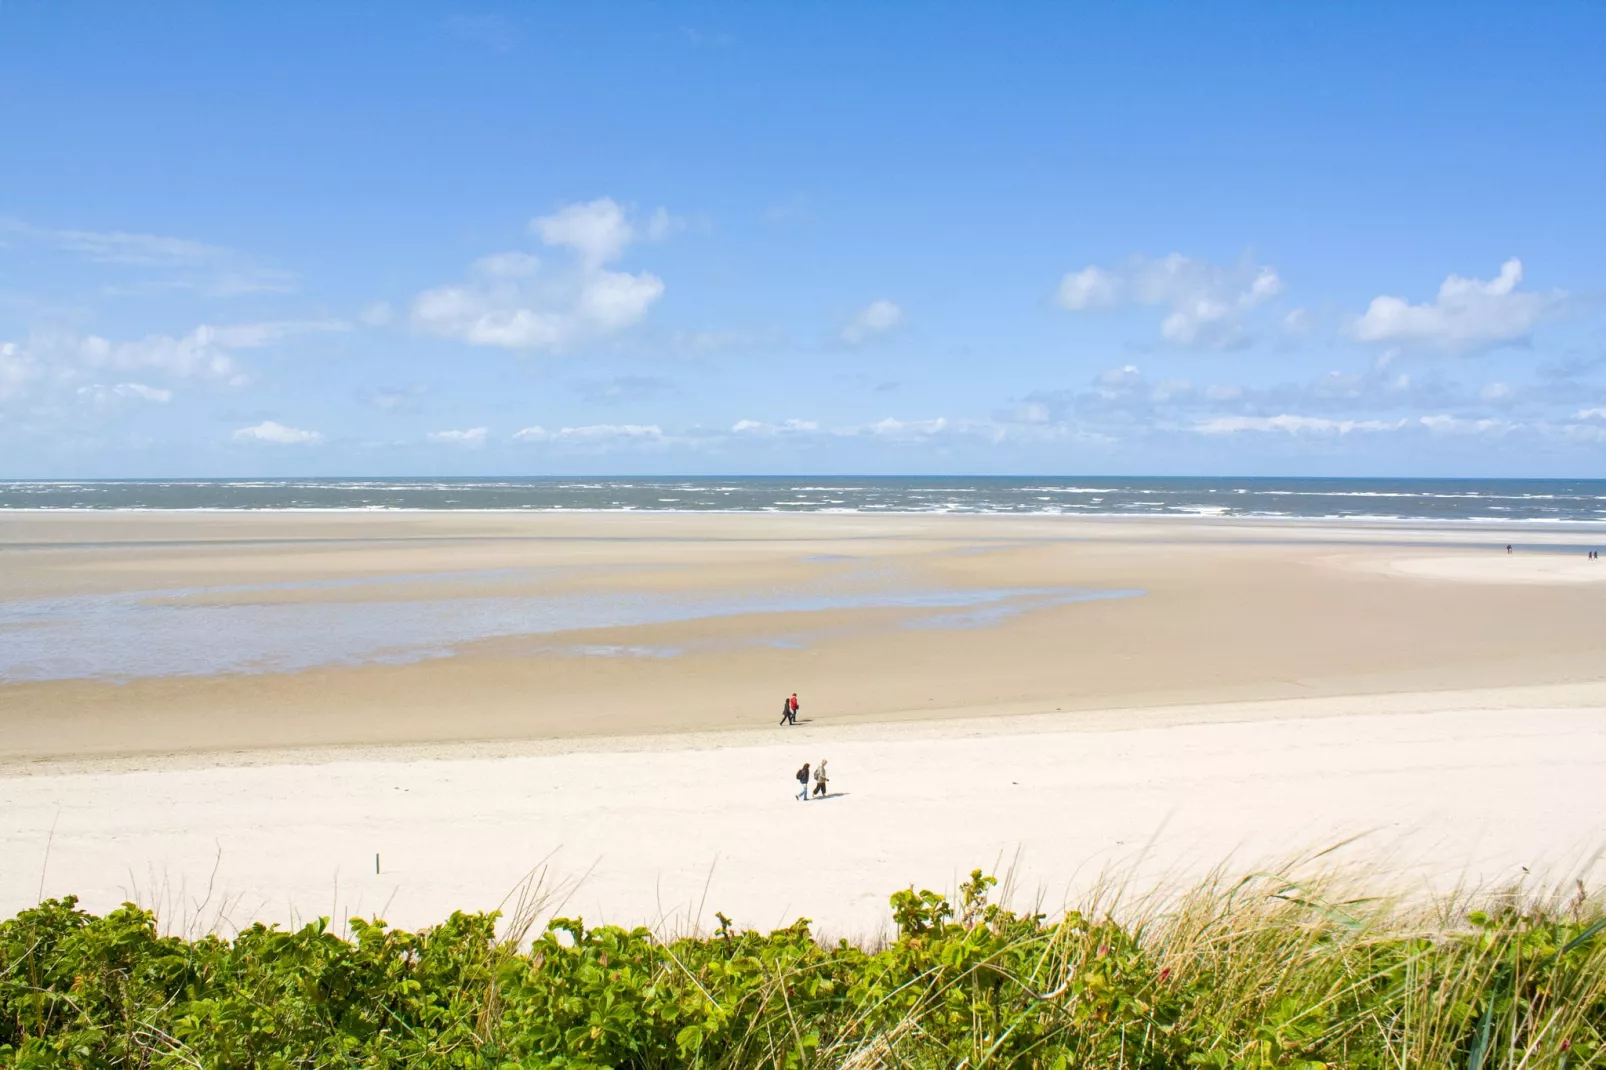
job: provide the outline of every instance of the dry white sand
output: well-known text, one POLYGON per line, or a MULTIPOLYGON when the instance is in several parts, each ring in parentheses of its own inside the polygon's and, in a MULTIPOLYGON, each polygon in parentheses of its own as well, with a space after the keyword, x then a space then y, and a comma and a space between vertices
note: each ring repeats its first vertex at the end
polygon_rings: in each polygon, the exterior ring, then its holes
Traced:
POLYGON ((1242 866, 1368 834, 1339 857, 1384 863, 1391 875, 1422 887, 1507 881, 1529 866, 1557 875, 1601 845, 1606 801, 1606 685, 1222 705, 1153 712, 1160 727, 1086 730, 1101 719, 1046 716, 724 733, 434 752, 325 753, 323 761, 0 776, 0 915, 69 891, 98 911, 129 898, 160 907, 170 927, 233 921, 381 915, 399 926, 427 925, 455 909, 491 908, 543 859, 553 877, 580 880, 565 909, 595 922, 707 924, 718 909, 749 926, 770 927, 807 915, 830 933, 871 934, 887 925, 886 895, 909 883, 949 890, 969 868, 1005 869, 1018 859, 1017 884, 1057 906, 1111 867, 1135 871, 1140 886, 1166 875, 1195 876, 1231 856, 1242 866), (833 798, 805 803, 794 800, 796 766, 828 757, 833 798))
POLYGON ((1564 554, 1539 554, 1430 556, 1380 561, 1383 570, 1399 575, 1442 580, 1495 584, 1569 584, 1606 582, 1606 561, 1589 559, 1584 553, 1564 554))

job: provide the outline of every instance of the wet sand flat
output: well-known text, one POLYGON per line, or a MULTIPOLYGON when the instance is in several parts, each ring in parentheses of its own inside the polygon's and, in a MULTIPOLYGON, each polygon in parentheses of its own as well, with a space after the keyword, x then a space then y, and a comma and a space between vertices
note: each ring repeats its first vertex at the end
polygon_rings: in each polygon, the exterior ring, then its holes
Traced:
POLYGON ((1522 531, 1530 550, 1508 557, 1509 527, 952 516, 417 513, 37 513, 0 516, 0 607, 14 607, 0 629, 14 657, 0 660, 0 763, 207 755, 238 751, 701 731, 761 726, 777 716, 780 697, 798 690, 806 721, 821 726, 888 720, 1121 709, 1205 703, 1584 682, 1606 679, 1606 651, 1597 640, 1606 566, 1568 549, 1583 536, 1570 529, 1522 531))

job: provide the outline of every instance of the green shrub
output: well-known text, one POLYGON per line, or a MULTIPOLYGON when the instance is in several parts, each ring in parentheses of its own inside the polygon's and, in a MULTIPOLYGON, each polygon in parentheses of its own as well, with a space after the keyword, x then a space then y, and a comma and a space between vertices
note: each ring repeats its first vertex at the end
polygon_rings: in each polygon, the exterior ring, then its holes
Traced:
POLYGON ((498 915, 455 914, 438 927, 411 933, 357 920, 344 940, 321 921, 291 932, 256 924, 230 939, 162 937, 155 916, 130 904, 99 918, 78 910, 75 899, 51 900, 0 924, 0 1067, 744 1067, 1334 1067, 1582 1068, 1606 1061, 1606 921, 1591 901, 1493 896, 1477 910, 1417 910, 1269 875, 1229 885, 1215 880, 1155 907, 1073 912, 1054 918, 1009 910, 989 898, 996 882, 977 871, 962 886, 957 906, 936 892, 907 890, 891 897, 898 936, 881 947, 822 946, 805 920, 771 933, 737 931, 723 915, 714 935, 662 939, 645 928, 587 927, 578 919, 557 918, 526 944, 519 926, 497 938, 498 915))

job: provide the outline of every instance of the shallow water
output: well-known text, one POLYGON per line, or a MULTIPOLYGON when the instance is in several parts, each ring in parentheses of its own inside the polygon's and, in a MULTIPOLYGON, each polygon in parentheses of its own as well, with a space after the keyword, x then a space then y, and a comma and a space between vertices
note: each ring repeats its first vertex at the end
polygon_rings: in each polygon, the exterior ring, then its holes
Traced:
MULTIPOLYGON (((902 626, 941 628, 987 627, 1020 613, 1076 602, 1137 596, 1141 591, 1050 587, 967 589, 902 588, 859 591, 824 586, 758 594, 710 596, 607 592, 601 593, 329 601, 226 602, 218 599, 243 592, 328 587, 329 582, 162 590, 0 601, 0 682, 16 682, 82 678, 122 680, 154 676, 297 671, 322 666, 412 662, 452 656, 462 644, 503 637, 553 635, 580 630, 637 626, 747 614, 791 614, 832 610, 888 608, 912 611, 902 626)), ((690 649, 621 645, 571 644, 551 647, 555 652, 604 657, 674 657, 690 649)), ((417 582, 449 577, 428 574, 341 581, 340 586, 417 582)), ((807 645, 807 633, 754 636, 751 642, 788 646, 807 645)))

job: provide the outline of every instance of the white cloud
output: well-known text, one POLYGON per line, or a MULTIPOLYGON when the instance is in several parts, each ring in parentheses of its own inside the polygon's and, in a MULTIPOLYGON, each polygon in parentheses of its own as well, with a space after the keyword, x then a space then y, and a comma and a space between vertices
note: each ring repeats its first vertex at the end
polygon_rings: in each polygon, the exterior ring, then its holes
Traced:
POLYGON ((1561 437, 1569 441, 1589 443, 1606 443, 1606 428, 1592 424, 1567 424, 1555 429, 1561 437))
POLYGON ((1505 420, 1491 418, 1473 419, 1461 418, 1446 414, 1421 416, 1418 422, 1434 434, 1447 435, 1503 435, 1520 428, 1520 424, 1505 420))
POLYGON ((154 334, 138 340, 114 342, 97 335, 89 335, 75 342, 68 335, 54 340, 57 348, 75 348, 86 367, 125 370, 153 370, 178 379, 195 378, 241 386, 248 378, 232 350, 265 348, 299 335, 342 330, 347 326, 339 320, 310 321, 275 321, 217 326, 202 325, 181 336, 154 334))
POLYGON ((1128 303, 1170 309, 1161 324, 1161 337, 1174 344, 1190 348, 1223 349, 1240 344, 1245 338, 1244 318, 1246 314, 1280 294, 1283 283, 1273 268, 1243 262, 1229 268, 1175 253, 1157 260, 1136 256, 1116 270, 1090 266, 1063 276, 1058 291, 1058 302, 1073 312, 1128 303))
POLYGON ((747 419, 737 421, 730 429, 730 437, 741 440, 758 438, 792 440, 861 438, 903 443, 921 443, 939 439, 966 438, 1002 441, 1009 430, 996 421, 988 420, 935 418, 905 420, 892 416, 868 423, 827 425, 814 420, 790 419, 776 423, 747 419))
POLYGON ((221 259, 234 255, 230 250, 188 239, 144 233, 37 227, 14 220, 0 221, 0 233, 7 233, 78 255, 93 262, 120 264, 172 266, 221 259))
POLYGON ((279 445, 313 445, 323 441, 323 436, 319 432, 288 427, 271 420, 266 420, 259 424, 235 430, 232 437, 235 441, 246 442, 258 442, 279 445))
POLYGON ((531 229, 546 245, 571 247, 577 251, 588 265, 596 266, 616 259, 634 239, 635 232, 622 207, 610 198, 604 197, 589 202, 570 204, 549 215, 536 218, 530 224, 531 229))
POLYGON ((1516 289, 1524 274, 1520 259, 1505 260, 1496 279, 1485 281, 1452 274, 1443 281, 1434 302, 1413 305, 1398 297, 1384 295, 1372 299, 1365 313, 1353 322, 1349 332, 1360 341, 1413 345, 1456 353, 1477 352, 1525 340, 1539 322, 1562 307, 1566 294, 1542 294, 1516 289))
POLYGON ((656 274, 613 271, 602 266, 620 255, 636 234, 622 208, 608 197, 583 204, 573 204, 530 224, 546 244, 575 249, 578 261, 572 269, 547 271, 536 256, 514 250, 482 258, 473 265, 474 281, 421 292, 413 301, 412 322, 417 329, 479 345, 518 349, 554 349, 624 330, 641 319, 666 289, 656 274))
POLYGON ((895 327, 903 319, 903 309, 891 300, 877 299, 853 315, 840 333, 841 340, 851 345, 857 345, 875 335, 883 333, 895 327))
POLYGON ((1195 425, 1194 430, 1206 435, 1228 435, 1243 432, 1278 432, 1294 435, 1345 435, 1355 432, 1378 432, 1398 430, 1405 426, 1405 421, 1338 419, 1287 414, 1267 417, 1249 416, 1226 416, 1209 419, 1195 425))
POLYGON ((140 293, 177 289, 195 290, 216 296, 263 292, 288 292, 295 288, 296 274, 256 262, 253 258, 229 248, 171 236, 116 230, 108 231, 40 227, 14 220, 0 220, 0 236, 9 234, 27 242, 42 245, 99 264, 177 272, 176 279, 111 287, 114 293, 140 293))
POLYGON ((537 425, 523 429, 513 435, 513 441, 531 443, 551 443, 596 446, 606 446, 622 444, 635 445, 661 445, 670 441, 658 425, 590 425, 549 430, 537 425))
POLYGON ((40 362, 30 353, 25 351, 15 342, 0 343, 0 401, 5 401, 20 395, 44 374, 44 370, 40 362))
POLYGON ((429 432, 426 437, 431 443, 478 448, 485 444, 488 433, 486 426, 468 429, 429 432))
POLYGON ((1596 407, 1583 409, 1578 411, 1575 418, 1580 420, 1589 419, 1597 419, 1606 420, 1606 407, 1596 407))
POLYGON ((1097 382, 1103 391, 1116 391, 1129 389, 1141 385, 1145 382, 1144 376, 1136 365, 1128 364, 1117 368, 1110 369, 1097 376, 1097 382))
POLYGON ((889 417, 865 426, 863 432, 879 437, 904 440, 924 438, 939 434, 949 429, 951 423, 945 418, 941 417, 924 420, 903 420, 889 417))
POLYGON ((579 318, 607 333, 630 325, 643 316, 648 308, 664 291, 662 280, 650 274, 636 274, 603 271, 595 274, 581 290, 576 307, 579 318))
POLYGON ((1111 272, 1095 266, 1089 266, 1079 271, 1066 274, 1062 280, 1058 292, 1058 300, 1062 307, 1073 310, 1113 306, 1119 302, 1122 289, 1122 280, 1111 272))
POLYGON ((171 390, 152 387, 141 383, 125 382, 108 387, 98 384, 89 385, 78 388, 79 396, 97 404, 108 404, 120 399, 136 399, 159 404, 164 404, 170 401, 173 395, 171 390))
POLYGON ((196 332, 209 332, 209 339, 219 346, 232 349, 247 349, 268 347, 292 337, 311 334, 346 331, 350 326, 337 318, 336 319, 270 321, 212 327, 203 325, 196 332))
POLYGON ((742 436, 763 437, 776 437, 784 435, 812 434, 820 431, 820 425, 817 421, 798 419, 788 419, 778 423, 765 422, 742 418, 731 427, 731 434, 742 436))

